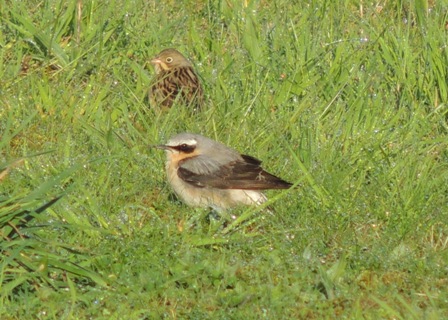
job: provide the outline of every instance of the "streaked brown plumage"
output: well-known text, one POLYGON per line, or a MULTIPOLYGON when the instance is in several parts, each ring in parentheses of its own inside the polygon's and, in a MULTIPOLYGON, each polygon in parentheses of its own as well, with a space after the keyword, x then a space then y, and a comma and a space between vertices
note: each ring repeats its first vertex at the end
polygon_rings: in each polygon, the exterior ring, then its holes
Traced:
POLYGON ((150 99, 150 103, 160 107, 171 108, 176 100, 183 104, 193 107, 195 109, 200 109, 203 104, 203 90, 198 77, 193 68, 193 66, 181 53, 174 49, 170 48, 162 51, 150 61, 154 66, 156 74, 150 89, 149 95, 150 99))

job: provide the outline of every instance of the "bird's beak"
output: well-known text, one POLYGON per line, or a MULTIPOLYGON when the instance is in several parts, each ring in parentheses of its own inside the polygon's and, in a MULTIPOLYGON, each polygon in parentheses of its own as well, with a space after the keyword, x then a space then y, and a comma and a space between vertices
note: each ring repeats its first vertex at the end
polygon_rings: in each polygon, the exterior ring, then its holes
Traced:
POLYGON ((154 65, 156 72, 157 75, 159 73, 163 70, 169 70, 169 68, 166 63, 163 62, 160 58, 156 57, 151 60, 150 63, 154 65))
POLYGON ((153 64, 156 65, 158 64, 162 64, 162 61, 158 58, 154 58, 150 61, 152 65, 153 64))
POLYGON ((154 148, 166 150, 170 150, 170 147, 166 145, 151 145, 150 148, 154 148))

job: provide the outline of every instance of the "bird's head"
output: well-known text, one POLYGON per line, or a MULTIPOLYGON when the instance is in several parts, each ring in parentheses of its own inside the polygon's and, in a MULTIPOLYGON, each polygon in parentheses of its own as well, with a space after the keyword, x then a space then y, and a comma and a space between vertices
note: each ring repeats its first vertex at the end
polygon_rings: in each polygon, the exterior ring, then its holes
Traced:
POLYGON ((184 67, 192 67, 191 63, 178 51, 175 49, 169 48, 171 49, 166 49, 162 51, 156 56, 151 60, 151 64, 153 64, 157 74, 163 71, 167 71, 171 70, 175 68, 184 67))

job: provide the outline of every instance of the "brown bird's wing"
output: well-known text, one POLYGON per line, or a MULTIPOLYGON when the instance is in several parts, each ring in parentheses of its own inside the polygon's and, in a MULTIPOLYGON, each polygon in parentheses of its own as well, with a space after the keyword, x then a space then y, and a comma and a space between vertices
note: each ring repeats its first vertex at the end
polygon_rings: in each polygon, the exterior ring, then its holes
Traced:
MULTIPOLYGON (((182 167, 182 162, 178 170, 178 176, 186 182, 196 187, 202 188, 207 187, 222 189, 264 190, 267 189, 287 189, 293 185, 265 171, 261 167, 261 161, 250 156, 242 155, 242 160, 236 160, 224 165, 220 166, 215 170, 207 172, 203 170, 195 170, 182 167)), ((195 157, 183 161, 196 161, 195 157)), ((190 162, 189 168, 193 168, 190 162)), ((199 165, 202 162, 198 161, 199 165)))

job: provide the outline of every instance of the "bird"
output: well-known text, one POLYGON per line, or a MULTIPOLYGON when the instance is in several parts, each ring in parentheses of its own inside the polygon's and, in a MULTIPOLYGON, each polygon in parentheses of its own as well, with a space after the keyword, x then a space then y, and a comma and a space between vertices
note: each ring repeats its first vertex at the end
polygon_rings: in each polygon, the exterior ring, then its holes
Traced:
POLYGON ((155 76, 151 84, 149 92, 149 100, 151 104, 154 104, 163 109, 172 107, 175 102, 178 101, 185 105, 190 106, 195 110, 200 110, 204 102, 204 95, 201 83, 195 71, 191 62, 175 49, 171 48, 162 51, 158 54, 150 61, 155 70, 155 76))
POLYGON ((237 151, 221 143, 201 135, 192 133, 179 133, 168 140, 166 144, 155 146, 166 151, 166 172, 168 181, 177 196, 187 205, 193 207, 207 207, 219 213, 241 205, 256 206, 265 202, 268 198, 260 191, 270 189, 289 189, 292 184, 263 170, 261 166, 261 161, 251 156, 241 154, 237 151))

